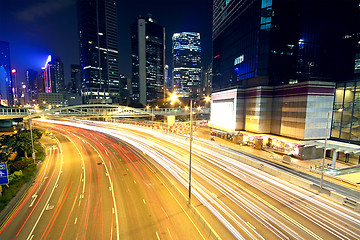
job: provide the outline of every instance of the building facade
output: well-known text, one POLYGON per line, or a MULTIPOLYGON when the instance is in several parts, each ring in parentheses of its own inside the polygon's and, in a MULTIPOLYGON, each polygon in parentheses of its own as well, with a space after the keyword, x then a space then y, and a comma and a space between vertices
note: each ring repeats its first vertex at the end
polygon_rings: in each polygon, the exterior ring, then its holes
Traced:
POLYGON ((6 42, 0 41, 0 97, 1 105, 6 106, 11 106, 13 103, 12 85, 11 76, 10 52, 10 47, 8 42, 6 42))
POLYGON ((200 92, 201 78, 201 53, 200 34, 195 32, 183 32, 179 33, 175 33, 172 38, 173 67, 173 76, 174 88, 179 96, 187 98, 191 97, 195 98, 199 97, 200 92))
POLYGON ((71 64, 70 69, 71 67, 71 87, 70 92, 77 95, 81 95, 81 72, 80 65, 75 64, 71 64))
POLYGON ((232 86, 249 87, 263 85, 273 86, 312 80, 321 81, 344 81, 352 78, 357 41, 355 34, 359 32, 359 6, 356 0, 347 0, 340 2, 333 0, 316 1, 306 0, 246 0, 242 1, 214 0, 213 21, 213 89, 220 89, 232 86))
POLYGON ((104 103, 119 102, 120 96, 119 68, 118 63, 118 38, 117 9, 116 0, 77 0, 78 10, 79 37, 80 41, 80 58, 82 78, 82 95, 85 103, 104 103))
POLYGON ((131 100, 145 105, 151 102, 164 98, 165 88, 165 78, 164 74, 165 62, 165 28, 158 24, 149 14, 144 17, 140 16, 135 20, 131 27, 132 60, 132 87, 131 100))
POLYGON ((44 74, 45 92, 48 93, 64 93, 65 91, 64 69, 63 62, 58 58, 52 58, 50 54, 49 56, 44 67, 43 66, 44 74))
POLYGON ((27 85, 28 101, 30 104, 34 104, 36 102, 37 96, 38 91, 39 93, 39 88, 37 82, 37 80, 38 72, 32 69, 27 69, 25 72, 25 77, 27 85))
MULTIPOLYGON (((330 136, 330 132, 325 134, 328 110, 333 111, 336 82, 349 81, 354 77, 354 66, 359 52, 360 14, 358 2, 354 0, 347 0, 340 2, 333 0, 316 1, 304 0, 258 0, 252 1, 214 0, 213 17, 213 64, 212 71, 213 103, 211 108, 221 110, 221 106, 229 101, 226 96, 228 91, 237 91, 233 105, 232 118, 235 122, 228 126, 235 131, 242 130, 258 133, 269 133, 303 140, 316 139, 322 139, 326 136, 330 136)), ((228 128, 218 120, 214 111, 211 120, 215 128, 228 128)))

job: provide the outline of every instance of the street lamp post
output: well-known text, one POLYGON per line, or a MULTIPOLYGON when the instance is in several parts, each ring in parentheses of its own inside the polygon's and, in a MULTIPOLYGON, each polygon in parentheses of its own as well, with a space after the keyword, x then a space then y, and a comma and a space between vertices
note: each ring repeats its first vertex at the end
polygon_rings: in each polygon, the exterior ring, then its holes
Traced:
POLYGON ((31 136, 32 150, 32 154, 33 162, 35 165, 35 157, 36 159, 34 148, 33 136, 32 131, 32 125, 29 110, 28 112, 28 116, 29 126, 31 136))
POLYGON ((323 186, 324 170, 325 166, 326 150, 328 134, 328 129, 330 113, 330 111, 329 109, 327 116, 326 132, 325 134, 324 151, 323 155, 322 168, 320 184, 320 188, 323 188, 323 186))
POLYGON ((192 146, 193 134, 192 119, 193 115, 192 108, 192 99, 190 99, 190 145, 189 162, 189 204, 191 204, 191 178, 192 160, 192 146))

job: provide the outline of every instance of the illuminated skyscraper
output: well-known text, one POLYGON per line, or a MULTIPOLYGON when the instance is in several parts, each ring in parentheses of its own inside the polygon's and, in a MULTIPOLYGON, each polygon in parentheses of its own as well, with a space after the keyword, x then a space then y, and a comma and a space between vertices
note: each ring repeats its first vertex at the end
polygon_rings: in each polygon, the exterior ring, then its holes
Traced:
MULTIPOLYGON (((300 139, 318 139, 323 138, 330 133, 325 131, 327 115, 337 104, 334 100, 335 83, 352 79, 356 70, 356 61, 359 56, 360 38, 360 15, 359 0, 325 0, 319 1, 306 0, 213 0, 213 52, 212 85, 213 89, 211 109, 211 125, 233 131, 245 130, 250 132, 275 134, 300 139)), ((346 120, 358 118, 350 116, 350 108, 345 105, 344 110, 349 111, 346 120)), ((348 94, 343 98, 341 94, 337 100, 352 101, 348 94)), ((349 89, 354 89, 355 85, 351 82, 349 89)), ((338 122, 334 122, 333 126, 340 126, 338 122)), ((347 140, 350 134, 347 128, 347 140)), ((347 121, 344 126, 350 125, 347 121)), ((345 88, 344 83, 340 88, 345 88)))
POLYGON ((49 56, 44 67, 43 66, 44 72, 45 92, 48 93, 62 93, 65 91, 64 72, 63 63, 57 58, 52 59, 50 54, 49 56))
POLYGON ((164 63, 165 59, 164 53, 165 45, 165 31, 164 27, 155 22, 150 14, 145 17, 139 16, 132 25, 131 30, 132 56, 132 95, 131 100, 145 105, 150 102, 163 98, 165 89, 164 69, 165 65, 164 63))
POLYGON ((10 54, 10 50, 9 43, 7 42, 0 41, 0 97, 1 105, 8 106, 12 105, 12 98, 13 100, 11 85, 11 73, 10 54))
POLYGON ((195 97, 199 96, 200 91, 201 75, 201 55, 200 34, 195 32, 182 32, 180 33, 175 33, 172 38, 173 67, 173 77, 174 87, 178 95, 182 97, 195 97))
POLYGON ((78 17, 80 44, 80 59, 82 75, 82 95, 85 103, 105 103, 118 102, 120 95, 120 88, 118 64, 118 38, 117 15, 117 9, 116 0, 78 0, 78 17))

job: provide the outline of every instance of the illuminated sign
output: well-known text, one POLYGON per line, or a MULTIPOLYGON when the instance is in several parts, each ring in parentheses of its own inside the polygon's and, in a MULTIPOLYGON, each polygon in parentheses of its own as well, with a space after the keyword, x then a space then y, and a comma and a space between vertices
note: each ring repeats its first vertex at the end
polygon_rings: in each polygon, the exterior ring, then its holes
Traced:
POLYGON ((242 56, 237 57, 234 62, 234 65, 237 65, 243 62, 244 62, 244 55, 240 55, 242 56))
POLYGON ((12 69, 11 72, 12 73, 16 73, 16 69, 12 69))
POLYGON ((201 47, 200 46, 186 45, 176 44, 174 47, 174 49, 187 49, 201 51, 201 47))
POLYGON ((52 57, 51 59, 51 55, 49 55, 46 61, 44 68, 46 69, 47 66, 50 61, 51 63, 52 57))

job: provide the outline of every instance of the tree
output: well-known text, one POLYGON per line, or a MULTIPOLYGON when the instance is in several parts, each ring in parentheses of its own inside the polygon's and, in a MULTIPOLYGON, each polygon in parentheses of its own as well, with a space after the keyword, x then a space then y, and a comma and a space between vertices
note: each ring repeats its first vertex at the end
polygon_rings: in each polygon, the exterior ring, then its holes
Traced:
MULTIPOLYGON (((3 136, 0 141, 1 141, 1 152, 5 154, 10 154, 14 152, 17 152, 18 157, 26 157, 32 153, 32 149, 31 136, 30 130, 21 130, 15 134, 11 135, 3 135, 3 136)), ((41 138, 42 134, 38 129, 34 129, 33 132, 33 141, 36 142, 41 138)))

